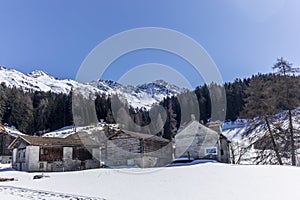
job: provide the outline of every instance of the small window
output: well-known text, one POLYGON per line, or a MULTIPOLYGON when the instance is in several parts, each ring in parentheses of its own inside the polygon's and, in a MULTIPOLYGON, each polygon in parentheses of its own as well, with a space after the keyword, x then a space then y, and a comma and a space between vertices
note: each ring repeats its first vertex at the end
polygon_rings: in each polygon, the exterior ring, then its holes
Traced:
POLYGON ((44 163, 39 163, 39 168, 42 169, 44 168, 44 163))
POLYGON ((44 155, 45 154, 44 149, 41 148, 40 151, 40 155, 44 155))
POLYGON ((206 148, 205 150, 205 154, 208 155, 217 155, 217 148, 215 147, 211 147, 213 148, 206 148))

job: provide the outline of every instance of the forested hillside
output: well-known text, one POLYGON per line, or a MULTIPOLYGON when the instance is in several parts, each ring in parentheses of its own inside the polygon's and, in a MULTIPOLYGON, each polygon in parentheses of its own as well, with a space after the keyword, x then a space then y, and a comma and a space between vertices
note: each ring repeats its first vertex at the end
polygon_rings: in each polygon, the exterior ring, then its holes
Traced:
MULTIPOLYGON (((0 118, 2 123, 15 126, 20 130, 28 134, 40 134, 73 124, 72 105, 72 90, 69 94, 61 93, 56 93, 36 91, 35 92, 25 91, 14 87, 10 88, 3 83, 0 86, 0 118)), ((185 107, 191 107, 191 102, 188 102, 188 99, 196 95, 200 106, 201 120, 207 122, 210 117, 210 101, 208 87, 208 85, 198 86, 194 92, 187 92, 177 96, 178 97, 167 97, 160 103, 168 112, 167 124, 165 124, 165 133, 169 132, 170 126, 179 126, 181 118, 181 109, 185 106, 178 103, 178 98, 187 100, 180 103, 190 105, 185 107)), ((244 90, 247 86, 248 80, 237 80, 234 82, 225 84, 229 107, 227 114, 228 119, 233 120, 236 118, 244 103, 242 99, 244 95, 244 90), (239 107, 235 106, 231 110, 231 105, 240 105, 239 107)), ((111 98, 119 98, 115 96, 108 96, 105 94, 97 94, 94 101, 98 120, 103 119, 110 123, 114 123, 111 108, 111 98)), ((130 115, 135 123, 143 126, 150 123, 149 111, 143 108, 134 108, 122 100, 119 102, 125 105, 122 107, 129 108, 126 112, 130 113, 130 115)), ((185 116, 188 121, 191 116, 185 116)), ((168 138, 171 136, 165 136, 168 138)))

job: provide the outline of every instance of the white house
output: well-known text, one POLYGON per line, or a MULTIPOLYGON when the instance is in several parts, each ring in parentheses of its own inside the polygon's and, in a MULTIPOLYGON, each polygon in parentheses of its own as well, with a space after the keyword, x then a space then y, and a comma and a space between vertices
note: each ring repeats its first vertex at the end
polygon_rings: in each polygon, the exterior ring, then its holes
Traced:
POLYGON ((176 134, 175 139, 175 158, 185 157, 189 157, 195 159, 213 159, 225 163, 230 163, 230 143, 227 139, 221 132, 221 123, 213 123, 208 125, 208 127, 202 124, 195 120, 193 120, 188 124, 180 131, 176 134))

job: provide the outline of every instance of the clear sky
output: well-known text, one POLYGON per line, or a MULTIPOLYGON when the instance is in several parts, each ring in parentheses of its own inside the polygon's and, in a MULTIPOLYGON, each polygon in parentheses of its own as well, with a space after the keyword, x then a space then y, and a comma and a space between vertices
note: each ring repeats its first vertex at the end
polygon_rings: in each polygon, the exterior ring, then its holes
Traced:
MULTIPOLYGON (((248 77, 253 74, 271 72, 271 67, 278 57, 284 57, 296 65, 300 65, 300 1, 296 0, 229 0, 225 1, 209 0, 165 0, 137 1, 125 0, 114 1, 94 0, 0 0, 0 65, 19 70, 25 73, 38 69, 43 70, 59 78, 75 78, 80 65, 91 50, 104 40, 113 35, 126 30, 141 27, 162 27, 176 30, 185 34, 194 39, 205 48, 217 65, 220 71, 224 81, 232 81, 236 78, 248 77)), ((189 79, 193 87, 202 83, 200 77, 193 77, 193 72, 185 62, 163 52, 149 50, 140 52, 134 52, 119 59, 105 75, 105 79, 119 80, 125 72, 137 66, 149 63, 157 63, 175 68, 189 79)), ((137 79, 148 81, 146 76, 140 75, 137 79)))

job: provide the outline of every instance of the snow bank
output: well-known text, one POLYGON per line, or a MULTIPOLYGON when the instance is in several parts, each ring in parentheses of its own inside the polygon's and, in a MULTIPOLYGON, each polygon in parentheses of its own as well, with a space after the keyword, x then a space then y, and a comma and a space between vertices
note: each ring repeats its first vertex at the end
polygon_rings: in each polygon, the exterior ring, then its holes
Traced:
MULTIPOLYGON (((46 173, 51 177, 37 180, 31 178, 37 173, 30 173, 11 171, 4 171, 0 172, 1 177, 15 177, 20 181, 0 183, 0 199, 7 199, 8 195, 1 188, 3 185, 30 189, 40 191, 50 191, 62 194, 69 194, 103 198, 110 200, 184 200, 197 200, 201 199, 218 200, 225 199, 260 200, 273 199, 271 200, 294 199, 300 196, 300 191, 298 187, 300 180, 300 168, 292 167, 268 166, 237 166, 222 164, 209 163, 199 165, 184 167, 149 169, 99 169, 75 172, 55 173, 46 173)), ((17 192, 10 197, 17 197, 17 192)))

